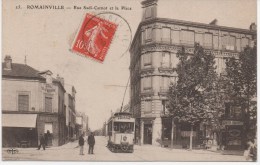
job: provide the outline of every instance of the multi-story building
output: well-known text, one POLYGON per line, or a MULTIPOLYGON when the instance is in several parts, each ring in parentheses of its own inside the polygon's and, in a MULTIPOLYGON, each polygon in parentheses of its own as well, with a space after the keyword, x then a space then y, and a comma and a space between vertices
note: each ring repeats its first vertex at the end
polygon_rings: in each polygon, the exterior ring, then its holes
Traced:
POLYGON ((2 65, 2 131, 3 147, 17 147, 23 145, 34 147, 39 144, 40 134, 45 135, 48 140, 46 145, 53 146, 58 146, 64 144, 65 140, 64 132, 65 126, 64 96, 65 90, 63 84, 64 80, 60 77, 54 78, 52 76, 52 72, 48 70, 46 71, 40 72, 33 68, 25 64, 12 63, 12 60, 10 56, 6 56, 2 65))
MULTIPOLYGON (((130 50, 130 67, 131 87, 130 110, 136 119, 136 141, 142 144, 155 144, 165 139, 171 140, 171 136, 177 144, 184 137, 189 136, 190 131, 184 131, 179 127, 173 126, 170 118, 164 118, 167 113, 167 107, 166 109, 168 87, 171 81, 174 85, 177 81, 177 76, 175 69, 178 63, 178 59, 175 54, 184 47, 186 52, 193 54, 195 42, 199 43, 206 51, 214 54, 217 68, 217 73, 223 73, 225 69, 225 60, 230 57, 238 57, 238 54, 248 45, 253 46, 256 35, 256 25, 252 24, 249 30, 231 27, 219 26, 216 24, 216 20, 209 24, 157 17, 157 0, 144 0, 142 3, 143 13, 142 20, 137 29, 130 50)), ((226 124, 231 125, 235 123, 230 120, 226 124)), ((235 125, 243 125, 243 122, 239 121, 235 125)), ((196 131, 194 135, 196 139, 196 131)), ((238 110, 241 114, 241 109, 238 110)), ((198 126, 196 129, 200 129, 198 126)))
POLYGON ((66 120, 66 129, 65 133, 66 137, 66 141, 69 141, 73 139, 75 134, 76 116, 75 99, 76 91, 73 85, 71 88, 71 93, 65 93, 65 102, 66 120))

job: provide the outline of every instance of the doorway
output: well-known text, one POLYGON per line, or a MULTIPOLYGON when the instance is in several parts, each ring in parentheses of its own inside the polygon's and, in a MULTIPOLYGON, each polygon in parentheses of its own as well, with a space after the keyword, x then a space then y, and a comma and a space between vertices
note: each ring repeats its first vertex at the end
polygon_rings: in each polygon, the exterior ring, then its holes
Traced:
POLYGON ((144 124, 144 144, 152 144, 152 124, 144 124))

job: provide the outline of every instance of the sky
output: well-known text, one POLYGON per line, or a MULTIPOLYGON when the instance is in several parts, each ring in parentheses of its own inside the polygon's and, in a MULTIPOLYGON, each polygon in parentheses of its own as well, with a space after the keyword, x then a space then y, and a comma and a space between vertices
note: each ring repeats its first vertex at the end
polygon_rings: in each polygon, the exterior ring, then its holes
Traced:
MULTIPOLYGON (((121 0, 110 0, 108 4, 106 0, 80 0, 76 1, 66 0, 37 0, 33 1, 29 0, 15 0, 11 1, 3 0, 2 55, 2 62, 5 55, 11 55, 12 59, 14 63, 25 63, 25 55, 27 64, 40 71, 49 69, 53 72, 55 77, 58 74, 65 79, 65 83, 67 90, 73 85, 76 89, 76 110, 83 112, 89 116, 89 125, 92 130, 101 128, 103 123, 110 117, 111 111, 115 111, 121 106, 125 89, 129 76, 130 55, 128 51, 124 54, 119 42, 121 41, 116 38, 112 41, 103 64, 88 58, 80 56, 70 50, 73 41, 86 13, 93 12, 97 13, 106 11, 108 10, 93 10, 73 9, 74 6, 81 6, 116 7, 126 6, 131 8, 131 10, 122 10, 112 11, 122 16, 130 25, 133 37, 141 20, 142 10, 140 0, 123 1, 121 0), (59 10, 27 9, 27 5, 48 5, 46 4, 63 5, 72 9, 59 10), (22 9, 14 9, 20 5, 22 9)), ((170 18, 205 23, 210 23, 215 17, 218 21, 218 25, 248 29, 251 23, 256 21, 256 0, 158 0, 158 17, 170 18)), ((130 94, 129 88, 127 88, 126 96, 124 101, 124 105, 128 103, 130 94)))

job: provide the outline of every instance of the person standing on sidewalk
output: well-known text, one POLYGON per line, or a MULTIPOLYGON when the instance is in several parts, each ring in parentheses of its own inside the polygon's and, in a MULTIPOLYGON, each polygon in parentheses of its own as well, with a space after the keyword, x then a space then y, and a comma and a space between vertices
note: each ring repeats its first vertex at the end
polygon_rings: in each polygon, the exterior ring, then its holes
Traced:
POLYGON ((94 147, 95 143, 95 140, 93 132, 91 132, 91 133, 88 137, 88 141, 89 147, 88 154, 93 154, 94 147))
POLYGON ((45 142, 46 144, 45 137, 41 134, 40 133, 41 138, 40 136, 40 146, 39 144, 38 149, 39 151, 42 145, 43 149, 44 151, 45 149, 45 142))
POLYGON ((80 154, 81 155, 85 155, 83 154, 84 140, 82 133, 81 136, 79 138, 80 154))

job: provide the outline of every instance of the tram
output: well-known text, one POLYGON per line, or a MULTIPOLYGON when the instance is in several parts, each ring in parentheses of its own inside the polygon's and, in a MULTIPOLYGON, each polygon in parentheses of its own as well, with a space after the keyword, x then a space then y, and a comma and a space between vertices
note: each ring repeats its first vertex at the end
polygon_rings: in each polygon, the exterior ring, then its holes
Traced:
POLYGON ((131 117, 131 114, 127 112, 117 112, 110 118, 107 125, 108 135, 108 142, 107 146, 110 151, 113 152, 117 153, 118 152, 124 152, 133 153, 134 149, 134 141, 135 119, 131 117))

